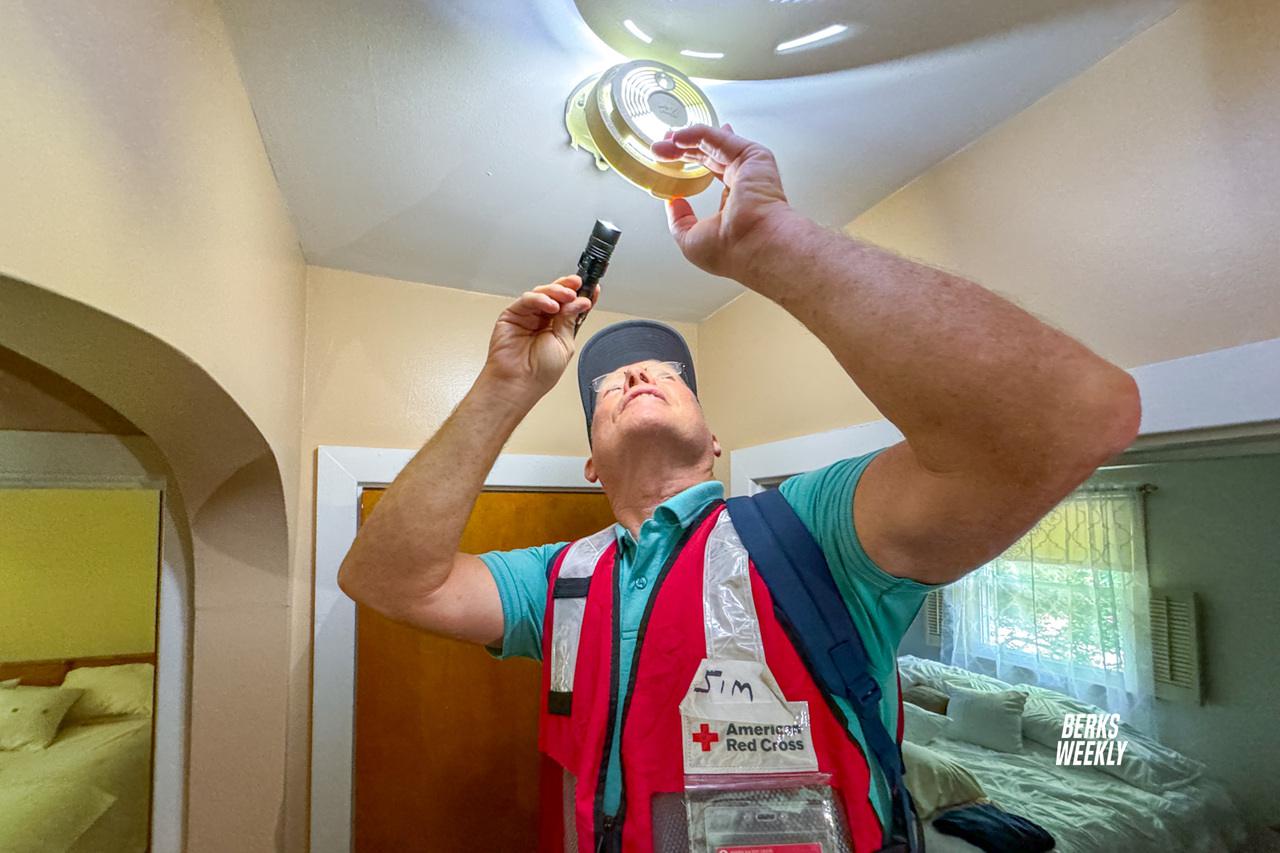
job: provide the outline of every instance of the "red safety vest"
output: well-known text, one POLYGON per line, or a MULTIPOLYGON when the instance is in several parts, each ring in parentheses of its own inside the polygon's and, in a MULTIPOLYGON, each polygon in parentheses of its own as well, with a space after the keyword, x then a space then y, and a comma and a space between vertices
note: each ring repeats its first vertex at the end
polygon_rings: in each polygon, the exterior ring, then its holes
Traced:
MULTIPOLYGON (((713 530, 722 540, 725 530, 738 541, 721 503, 692 525, 660 573, 641 622, 619 732, 612 725, 617 694, 619 638, 615 624, 616 544, 612 527, 571 544, 558 555, 551 570, 543 640, 543 672, 539 743, 543 756, 541 853, 606 850, 646 853, 654 849, 654 801, 684 791, 683 732, 679 706, 710 646, 704 602, 704 572, 714 585, 725 548, 707 549, 713 530), (606 765, 613 738, 621 737, 622 796, 617 818, 605 817, 602 807, 606 765)), ((879 850, 884 842, 884 828, 871 802, 869 762, 833 704, 821 692, 774 614, 771 595, 753 564, 748 568, 749 585, 765 659, 787 701, 808 701, 812 742, 819 767, 839 794, 856 853, 879 850)), ((901 690, 897 739, 901 737, 901 690)))

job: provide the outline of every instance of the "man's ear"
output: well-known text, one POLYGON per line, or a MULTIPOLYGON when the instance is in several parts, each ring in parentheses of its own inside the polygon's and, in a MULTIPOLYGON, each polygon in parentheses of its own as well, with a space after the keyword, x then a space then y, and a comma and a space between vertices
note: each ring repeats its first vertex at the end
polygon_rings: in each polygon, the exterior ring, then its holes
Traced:
POLYGON ((722 448, 717 438, 713 433, 712 438, 713 455, 718 458, 722 455, 722 448))
POLYGON ((595 484, 598 480, 594 467, 593 458, 589 456, 584 465, 584 476, 587 481, 595 484))

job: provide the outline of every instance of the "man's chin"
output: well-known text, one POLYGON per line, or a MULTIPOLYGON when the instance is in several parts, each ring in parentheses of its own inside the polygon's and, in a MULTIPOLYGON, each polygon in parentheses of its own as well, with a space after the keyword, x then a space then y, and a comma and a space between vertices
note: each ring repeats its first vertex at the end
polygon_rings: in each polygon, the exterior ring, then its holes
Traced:
POLYGON ((625 442, 640 439, 648 441, 661 441, 663 436, 669 436, 674 439, 679 439, 682 434, 681 424, 672 419, 670 411, 659 400, 656 405, 637 406, 634 410, 624 410, 615 425, 618 437, 625 442))
POLYGON ((662 416, 666 413, 649 411, 636 411, 627 413, 618 421, 617 426, 620 435, 627 435, 639 433, 651 434, 657 432, 678 432, 678 425, 674 423, 667 417, 662 416))
POLYGON ((595 449, 599 467, 612 469, 625 458, 648 459, 660 465, 663 461, 686 460, 710 450, 710 434, 668 417, 662 417, 665 411, 637 412, 638 417, 623 416, 613 423, 608 437, 602 442, 598 437, 595 449))

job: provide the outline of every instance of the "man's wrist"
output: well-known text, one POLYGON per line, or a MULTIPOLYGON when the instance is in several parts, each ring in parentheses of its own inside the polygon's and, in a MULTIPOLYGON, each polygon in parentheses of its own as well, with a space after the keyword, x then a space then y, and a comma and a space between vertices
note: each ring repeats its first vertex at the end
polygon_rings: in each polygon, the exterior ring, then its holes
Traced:
POLYGON ((815 223, 789 206, 783 205, 762 220, 743 238, 734 278, 750 289, 772 298, 772 291, 775 287, 778 272, 788 266, 788 257, 802 245, 810 233, 818 227, 815 223))
POLYGON ((542 397, 546 393, 532 387, 528 383, 495 375, 486 366, 477 378, 468 396, 500 409, 503 413, 520 419, 524 417, 542 397))

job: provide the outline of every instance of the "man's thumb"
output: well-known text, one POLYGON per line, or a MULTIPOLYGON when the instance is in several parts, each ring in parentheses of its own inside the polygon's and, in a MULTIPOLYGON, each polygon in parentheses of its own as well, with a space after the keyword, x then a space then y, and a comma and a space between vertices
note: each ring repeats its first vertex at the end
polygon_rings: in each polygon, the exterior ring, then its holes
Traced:
POLYGON ((681 197, 677 197, 668 200, 666 204, 666 211, 669 230, 678 244, 683 245, 685 235, 698 221, 693 209, 687 199, 681 197))

